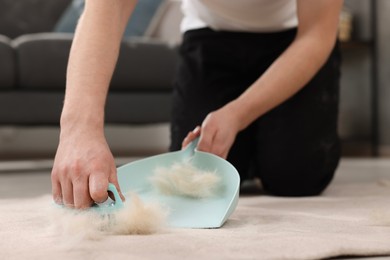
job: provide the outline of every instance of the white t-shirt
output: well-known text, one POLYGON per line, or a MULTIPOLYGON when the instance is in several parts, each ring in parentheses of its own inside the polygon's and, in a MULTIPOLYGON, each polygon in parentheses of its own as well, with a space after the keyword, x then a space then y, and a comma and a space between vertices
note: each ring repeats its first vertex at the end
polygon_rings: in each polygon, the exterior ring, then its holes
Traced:
POLYGON ((274 32, 296 27, 298 24, 296 9, 296 0, 182 0, 182 9, 184 16, 181 25, 181 31, 184 32, 188 30, 210 27, 216 30, 241 31, 252 32, 274 32))

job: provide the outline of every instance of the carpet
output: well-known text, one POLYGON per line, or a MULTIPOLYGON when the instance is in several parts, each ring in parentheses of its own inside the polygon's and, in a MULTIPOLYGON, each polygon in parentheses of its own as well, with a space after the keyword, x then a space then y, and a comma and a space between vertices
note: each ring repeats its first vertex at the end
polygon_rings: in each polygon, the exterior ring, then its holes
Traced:
POLYGON ((241 196, 236 210, 223 227, 219 229, 178 229, 166 228, 152 235, 134 235, 130 236, 114 235, 93 239, 60 235, 49 228, 48 209, 52 206, 50 194, 28 199, 0 199, 0 259, 177 259, 320 259, 341 256, 390 256, 390 170, 388 175, 371 173, 356 165, 347 171, 343 171, 346 167, 344 163, 333 182, 322 196, 299 198, 282 198, 267 196, 241 196))

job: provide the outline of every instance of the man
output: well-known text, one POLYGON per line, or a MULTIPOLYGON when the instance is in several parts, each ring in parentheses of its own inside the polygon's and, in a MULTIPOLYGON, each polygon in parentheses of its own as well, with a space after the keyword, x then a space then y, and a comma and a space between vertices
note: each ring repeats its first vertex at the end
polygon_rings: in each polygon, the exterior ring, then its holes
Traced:
MULTIPOLYGON (((178 149, 200 135, 198 150, 210 152, 227 159, 235 165, 243 179, 256 176, 262 180, 265 190, 271 194, 291 196, 317 195, 331 182, 340 157, 337 130, 338 83, 339 75, 339 56, 335 46, 339 13, 342 6, 342 0, 272 0, 183 0, 184 21, 181 28, 185 32, 181 52, 182 56, 175 85, 171 150, 178 149)), ((72 47, 68 66, 66 95, 61 121, 61 134, 52 174, 53 197, 56 202, 77 208, 84 208, 106 199, 108 182, 112 182, 119 188, 114 160, 104 136, 104 106, 109 84, 118 55, 120 42, 126 23, 136 4, 136 0, 87 0, 85 10, 80 20, 72 47)))

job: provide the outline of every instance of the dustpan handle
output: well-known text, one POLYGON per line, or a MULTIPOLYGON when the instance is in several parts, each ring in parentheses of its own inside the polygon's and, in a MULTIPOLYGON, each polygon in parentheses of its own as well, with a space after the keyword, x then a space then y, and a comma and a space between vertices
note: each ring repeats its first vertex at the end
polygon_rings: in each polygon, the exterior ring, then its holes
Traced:
POLYGON ((113 193, 115 201, 113 204, 113 207, 118 208, 124 207, 123 206, 123 202, 117 190, 115 185, 111 183, 109 183, 107 190, 113 193))
POLYGON ((184 148, 183 152, 185 157, 191 157, 194 153, 197 147, 199 141, 199 137, 198 137, 195 139, 184 148))

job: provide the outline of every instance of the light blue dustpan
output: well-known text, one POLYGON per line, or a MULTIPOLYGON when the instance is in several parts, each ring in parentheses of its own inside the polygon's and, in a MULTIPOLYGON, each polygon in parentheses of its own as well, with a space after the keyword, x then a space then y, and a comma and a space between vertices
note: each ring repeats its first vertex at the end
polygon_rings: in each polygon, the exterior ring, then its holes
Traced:
POLYGON ((139 160, 122 166, 118 168, 118 179, 123 195, 130 191, 137 193, 144 202, 156 202, 169 208, 168 224, 173 227, 188 228, 218 228, 222 226, 235 209, 238 203, 240 178, 236 169, 227 161, 219 157, 212 154, 196 150, 197 140, 188 145, 184 150, 174 152, 166 153, 139 160), (184 161, 182 160, 190 160, 194 166, 202 170, 211 171, 215 171, 221 178, 221 188, 219 193, 215 196, 207 198, 199 199, 181 196, 174 196, 164 195, 158 192, 152 185, 149 178, 154 175, 154 172, 157 167, 170 167, 175 163, 184 161))

